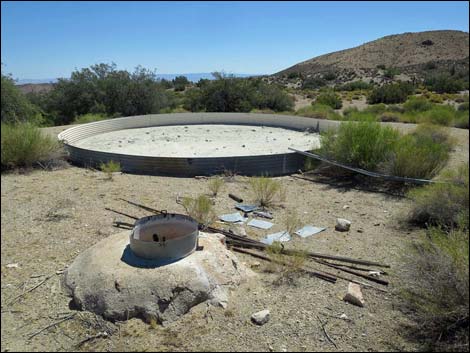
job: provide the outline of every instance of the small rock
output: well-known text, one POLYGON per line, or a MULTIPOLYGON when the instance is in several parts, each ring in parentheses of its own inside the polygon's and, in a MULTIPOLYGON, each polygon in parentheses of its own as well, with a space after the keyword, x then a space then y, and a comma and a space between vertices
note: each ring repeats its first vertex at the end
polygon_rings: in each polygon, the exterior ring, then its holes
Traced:
POLYGON ((348 316, 347 315, 343 313, 340 317, 342 319, 347 320, 348 318, 348 316))
POLYGON ((381 223, 379 222, 375 223, 374 222, 374 226, 380 226, 381 223))
POLYGON ((6 267, 9 268, 18 268, 19 266, 19 264, 17 263, 10 263, 12 264, 7 264, 6 267))
POLYGON ((343 208, 343 210, 345 210, 351 207, 348 205, 344 205, 343 208))
POLYGON ((261 264, 259 263, 261 262, 256 261, 252 263, 251 263, 250 267, 253 268, 259 268, 261 264))
POLYGON ((337 218, 335 228, 338 231, 349 231, 351 225, 351 221, 345 219, 339 218, 337 218))
POLYGON ((349 282, 347 294, 344 296, 343 300, 357 306, 362 307, 363 307, 365 302, 364 301, 360 285, 350 282, 349 282))
POLYGON ((365 231, 362 229, 358 229, 357 231, 358 233, 362 233, 365 231))
POLYGON ((269 321, 270 317, 270 311, 266 309, 253 314, 251 317, 252 322, 253 322, 258 325, 263 325, 269 321))

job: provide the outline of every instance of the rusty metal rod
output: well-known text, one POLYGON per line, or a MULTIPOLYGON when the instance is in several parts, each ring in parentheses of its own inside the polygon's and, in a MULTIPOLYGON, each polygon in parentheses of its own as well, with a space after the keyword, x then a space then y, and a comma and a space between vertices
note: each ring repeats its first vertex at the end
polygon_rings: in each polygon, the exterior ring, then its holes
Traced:
POLYGON ((106 210, 122 215, 123 215, 130 218, 137 220, 140 218, 121 212, 107 207, 105 207, 105 211, 106 210))
POLYGON ((390 283, 389 282, 384 280, 380 279, 355 271, 328 263, 328 262, 316 259, 314 259, 314 261, 320 264, 346 272, 366 279, 386 286, 390 283))
MULTIPOLYGON (((336 281, 336 277, 334 276, 329 275, 316 271, 312 271, 312 270, 301 267, 301 271, 309 274, 313 276, 327 281, 331 283, 335 283, 336 281)), ((287 265, 287 263, 283 261, 276 261, 266 256, 248 251, 244 249, 233 247, 232 249, 237 252, 247 254, 252 256, 258 258, 271 262, 274 262, 279 263, 283 265, 287 265)))
MULTIPOLYGON (((321 254, 312 252, 308 252, 307 255, 313 258, 318 258, 322 259, 333 260, 350 263, 362 265, 383 267, 390 268, 390 265, 382 264, 375 262, 364 260, 360 260, 339 256, 321 254)), ((132 205, 136 206, 153 213, 160 214, 161 211, 152 208, 130 201, 120 198, 122 200, 132 205)), ((259 248, 265 248, 268 246, 265 244, 249 238, 241 237, 243 241, 252 243, 259 248)), ((234 234, 214 227, 206 227, 206 229, 215 232, 223 234, 230 237, 234 234)), ((290 250, 283 250, 283 253, 289 255, 293 255, 297 252, 290 250)))

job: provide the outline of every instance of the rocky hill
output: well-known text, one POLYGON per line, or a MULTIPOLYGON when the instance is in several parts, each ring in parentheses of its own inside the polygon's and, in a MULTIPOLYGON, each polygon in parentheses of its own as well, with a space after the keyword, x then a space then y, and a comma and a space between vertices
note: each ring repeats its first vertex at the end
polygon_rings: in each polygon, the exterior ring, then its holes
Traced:
POLYGON ((428 71, 447 70, 453 69, 468 71, 469 61, 469 33, 465 32, 449 30, 442 30, 392 35, 381 38, 350 49, 343 50, 319 56, 297 64, 273 75, 272 78, 279 80, 294 79, 299 77, 303 79, 314 78, 324 78, 328 81, 345 82, 361 79, 368 81, 380 82, 387 79, 391 69, 400 79, 422 78, 428 71))

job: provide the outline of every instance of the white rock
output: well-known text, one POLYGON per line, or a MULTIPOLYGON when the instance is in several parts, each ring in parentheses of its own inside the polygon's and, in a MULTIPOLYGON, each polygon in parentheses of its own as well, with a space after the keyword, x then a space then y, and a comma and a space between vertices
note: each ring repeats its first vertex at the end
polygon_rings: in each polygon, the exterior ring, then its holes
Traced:
POLYGON ((263 325, 269 321, 270 317, 270 311, 266 309, 264 310, 263 310, 253 314, 251 317, 251 319, 255 324, 259 325, 263 325))
POLYGON ((347 315, 343 313, 340 317, 342 319, 347 320, 348 318, 348 316, 347 315))
POLYGON ((19 264, 17 263, 10 263, 12 264, 7 264, 6 267, 9 268, 18 268, 19 266, 19 264))
POLYGON ((357 306, 363 307, 365 303, 362 293, 360 285, 350 282, 349 282, 348 286, 348 290, 346 294, 343 299, 345 301, 357 306))
POLYGON ((337 218, 336 221, 335 229, 338 231, 349 231, 351 225, 351 221, 345 219, 339 218, 337 218))
POLYGON ((344 205, 343 208, 343 210, 345 210, 349 208, 351 206, 347 205, 344 205))

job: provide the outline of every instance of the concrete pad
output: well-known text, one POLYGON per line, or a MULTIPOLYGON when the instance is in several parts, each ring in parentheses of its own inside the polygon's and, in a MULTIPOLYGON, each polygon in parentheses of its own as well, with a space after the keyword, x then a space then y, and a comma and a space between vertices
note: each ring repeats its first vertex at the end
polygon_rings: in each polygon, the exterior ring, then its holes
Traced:
POLYGON ((202 234, 198 244, 204 248, 180 260, 164 266, 152 266, 152 260, 141 260, 134 256, 134 260, 130 262, 129 238, 130 230, 106 238, 80 254, 64 273, 63 286, 79 309, 95 312, 110 320, 123 320, 134 317, 140 317, 147 320, 153 318, 162 323, 174 321, 189 311, 192 307, 205 301, 226 307, 228 296, 228 290, 237 285, 247 277, 256 275, 241 263, 233 253, 226 249, 216 234, 202 234))

